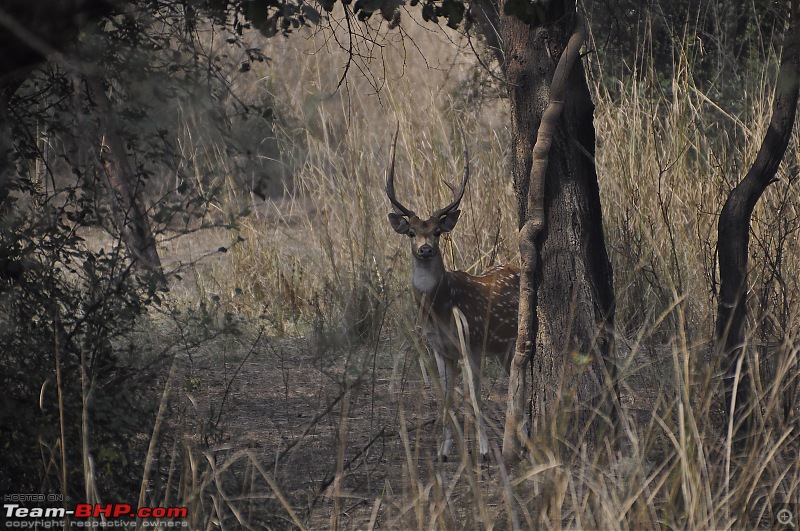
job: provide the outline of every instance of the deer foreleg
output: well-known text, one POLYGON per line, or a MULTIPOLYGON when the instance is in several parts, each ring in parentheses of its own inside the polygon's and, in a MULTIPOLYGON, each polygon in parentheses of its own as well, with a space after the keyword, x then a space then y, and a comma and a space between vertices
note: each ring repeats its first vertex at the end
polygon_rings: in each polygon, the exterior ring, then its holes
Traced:
POLYGON ((439 352, 435 352, 435 356, 437 364, 442 391, 442 412, 443 438, 439 450, 439 459, 443 462, 447 462, 452 442, 452 433, 450 425, 452 421, 452 416, 451 411, 456 379, 456 365, 454 361, 441 355, 439 352))

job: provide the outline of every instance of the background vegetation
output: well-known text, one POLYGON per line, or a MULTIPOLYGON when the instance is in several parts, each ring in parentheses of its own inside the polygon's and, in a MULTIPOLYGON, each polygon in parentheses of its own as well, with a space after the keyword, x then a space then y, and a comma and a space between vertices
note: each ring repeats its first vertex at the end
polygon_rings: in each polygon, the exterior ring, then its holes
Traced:
MULTIPOLYGON (((597 161, 606 236, 614 270, 625 428, 616 451, 587 444, 565 463, 552 448, 532 446, 530 460, 513 469, 475 464, 460 436, 461 460, 436 464, 434 371, 419 336, 408 288, 408 245, 388 229, 383 183, 391 134, 399 122, 397 193, 421 213, 442 206, 450 193, 440 180, 459 175, 463 154, 456 128, 464 128, 473 173, 457 230, 444 244, 449 265, 475 273, 492 264, 516 261, 516 203, 508 171, 509 117, 503 87, 480 43, 449 29, 424 24, 404 9, 401 29, 387 30, 376 20, 355 26, 363 36, 350 42, 341 12, 332 13, 330 25, 298 30, 288 38, 266 39, 254 31, 230 32, 228 22, 169 11, 137 29, 112 23, 81 35, 79 46, 85 62, 107 65, 114 109, 153 218, 168 285, 132 269, 119 233, 108 221, 111 205, 81 141, 98 127, 77 102, 66 69, 48 66, 27 79, 12 101, 13 205, 3 216, 0 257, 10 274, 0 288, 3 397, 0 402, 3 492, 61 492, 74 500, 188 506, 192 528, 411 527, 736 528, 768 524, 782 504, 800 498, 797 423, 786 423, 780 394, 796 384, 800 263, 797 138, 792 141, 778 178, 756 210, 752 229, 751 354, 760 373, 756 416, 761 429, 747 455, 736 455, 727 434, 711 347, 716 303, 715 225, 725 197, 752 162, 768 123, 782 27, 770 8, 710 2, 585 4, 593 37, 584 59, 596 103, 597 161)), ((497 447, 505 394, 501 369, 487 366, 486 409, 497 447)))

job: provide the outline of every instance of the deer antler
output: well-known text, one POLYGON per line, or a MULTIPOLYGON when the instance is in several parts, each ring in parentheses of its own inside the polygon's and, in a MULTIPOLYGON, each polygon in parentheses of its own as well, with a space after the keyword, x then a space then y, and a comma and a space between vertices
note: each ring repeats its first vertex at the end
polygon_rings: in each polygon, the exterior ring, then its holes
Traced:
POLYGON ((395 156, 397 139, 399 132, 399 122, 394 137, 391 150, 391 163, 387 174, 385 188, 386 193, 396 213, 410 218, 411 217, 415 216, 415 213, 400 203, 395 196, 394 179, 395 156))
POLYGON ((445 181, 445 183, 453 192, 454 196, 454 200, 447 206, 434 212, 431 218, 439 218, 444 216, 456 208, 457 208, 464 195, 466 185, 469 178, 469 158, 468 151, 463 131, 460 127, 461 140, 464 153, 464 171, 461 184, 458 188, 445 181))

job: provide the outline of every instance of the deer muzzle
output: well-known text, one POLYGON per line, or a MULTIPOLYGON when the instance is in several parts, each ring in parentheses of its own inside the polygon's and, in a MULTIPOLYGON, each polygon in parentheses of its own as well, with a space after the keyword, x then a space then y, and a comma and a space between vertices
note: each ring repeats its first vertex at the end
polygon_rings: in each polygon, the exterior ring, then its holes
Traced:
POLYGON ((435 253, 434 248, 428 244, 424 244, 417 249, 417 254, 418 258, 423 259, 429 259, 433 257, 435 253))

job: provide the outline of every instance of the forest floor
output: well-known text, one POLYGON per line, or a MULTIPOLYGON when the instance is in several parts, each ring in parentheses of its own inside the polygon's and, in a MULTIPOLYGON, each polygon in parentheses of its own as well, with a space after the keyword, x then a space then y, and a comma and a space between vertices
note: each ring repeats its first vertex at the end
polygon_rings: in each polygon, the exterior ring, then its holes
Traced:
MULTIPOLYGON (((424 376, 416 352, 400 351, 392 346, 403 341, 395 337, 353 349, 319 347, 319 340, 260 338, 248 352, 210 353, 193 361, 192 378, 200 384, 194 403, 199 417, 224 407, 209 453, 233 473, 224 481, 244 520, 269 527, 292 524, 284 505, 275 501, 275 487, 259 486, 251 463, 257 461, 272 476, 282 496, 303 524, 320 530, 338 527, 348 529, 429 527, 439 493, 445 493, 448 511, 443 520, 457 527, 485 526, 490 522, 502 528, 508 526, 503 475, 507 470, 498 464, 508 380, 499 366, 492 363, 486 367, 482 389, 482 412, 486 420, 493 457, 489 463, 477 465, 472 459, 459 459, 456 447, 452 461, 439 464, 435 454, 441 431, 438 422, 438 392, 432 378, 424 376), (393 370, 393 355, 400 357, 397 369, 393 370)), ((621 397, 627 413, 644 431, 660 390, 651 383, 636 391, 626 386, 621 397)), ((651 368, 673 363, 669 352, 662 352, 647 363, 651 368)), ((463 419, 464 407, 457 397, 455 408, 459 419, 463 419)))
MULTIPOLYGON (((374 511, 378 526, 394 521, 393 527, 414 526, 414 505, 401 505, 429 493, 413 492, 417 485, 435 481, 434 467, 448 476, 438 478, 453 487, 451 503, 458 507, 461 488, 469 490, 466 472, 457 458, 445 464, 436 463, 436 450, 440 429, 436 422, 439 402, 431 378, 427 384, 412 352, 405 358, 406 374, 396 374, 392 384, 392 363, 384 340, 372 357, 365 351, 360 359, 375 362, 361 376, 349 375, 349 391, 344 387, 346 356, 314 352, 303 339, 265 340, 266 350, 239 365, 240 361, 225 363, 225 370, 220 370, 221 360, 211 357, 195 366, 194 375, 203 381, 203 402, 221 404, 226 393, 230 409, 224 413, 224 450, 216 454, 221 460, 246 448, 271 472, 291 507, 313 528, 332 528, 336 519, 343 528, 367 528, 374 511), (337 467, 342 474, 337 482, 337 467)), ((483 388, 483 411, 494 447, 500 444, 506 388, 505 378, 485 377, 483 388)), ((497 467, 492 464, 483 467, 484 479, 482 487, 489 508, 502 504, 496 479, 497 467)), ((461 401, 455 406, 461 419, 461 401)))

